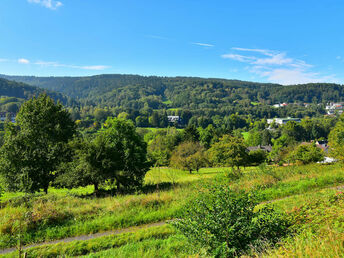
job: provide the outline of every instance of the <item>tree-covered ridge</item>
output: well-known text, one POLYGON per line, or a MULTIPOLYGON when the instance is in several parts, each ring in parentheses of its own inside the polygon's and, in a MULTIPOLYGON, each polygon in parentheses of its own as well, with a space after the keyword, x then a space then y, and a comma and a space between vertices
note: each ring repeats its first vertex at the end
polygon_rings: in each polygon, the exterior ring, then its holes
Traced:
POLYGON ((45 92, 51 97, 55 100, 59 100, 60 101, 64 104, 72 104, 73 101, 69 98, 60 93, 52 91, 53 90, 46 90, 26 84, 22 82, 12 81, 5 79, 0 78, 0 96, 5 97, 11 97, 2 99, 1 104, 6 104, 10 102, 16 102, 21 103, 23 99, 29 99, 42 93, 45 92), (2 102, 6 102, 7 103, 2 103, 2 102))
POLYGON ((235 80, 189 77, 165 77, 111 74, 113 75, 102 75, 82 77, 45 77, 23 76, 11 76, 1 75, 1 77, 60 92, 87 104, 92 104, 111 107, 119 107, 136 109, 140 109, 147 105, 151 108, 155 109, 170 108, 178 108, 201 109, 208 108, 212 109, 227 106, 231 106, 238 101, 248 105, 252 102, 258 102, 266 104, 271 104, 283 102, 287 102, 291 103, 298 102, 310 102, 317 103, 331 101, 344 101, 344 87, 338 84, 318 83, 284 86, 276 84, 250 82, 235 80))

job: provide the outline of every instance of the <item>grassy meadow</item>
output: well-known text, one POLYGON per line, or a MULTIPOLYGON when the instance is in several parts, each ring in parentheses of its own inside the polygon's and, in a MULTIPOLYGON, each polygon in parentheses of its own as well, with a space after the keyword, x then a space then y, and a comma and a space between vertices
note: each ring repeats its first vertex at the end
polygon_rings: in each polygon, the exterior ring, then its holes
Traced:
MULTIPOLYGON (((206 168, 192 174, 187 172, 168 168, 154 168, 147 173, 143 192, 120 196, 105 195, 100 197, 93 196, 93 187, 87 187, 70 190, 50 188, 48 195, 38 194, 27 196, 21 193, 5 193, 1 200, 0 219, 0 249, 15 246, 19 232, 24 245, 29 244, 135 226, 173 219, 181 210, 188 200, 197 194, 204 183, 219 181, 228 182, 235 190, 243 189, 255 193, 261 201, 260 207, 272 203, 278 209, 292 215, 295 221, 295 233, 284 239, 277 246, 268 248, 263 253, 253 250, 249 255, 273 257, 318 256, 334 257, 344 253, 344 196, 340 193, 344 182, 344 170, 341 164, 327 165, 315 165, 280 167, 266 166, 245 168, 240 176, 233 176, 229 168, 206 168)), ((204 251, 192 248, 185 237, 176 232, 169 224, 153 228, 139 228, 133 232, 129 232, 113 236, 107 236, 85 241, 78 241, 35 247, 27 250, 28 257, 55 257, 59 255, 99 257, 110 256, 129 257, 205 257, 204 251)), ((16 253, 11 253, 4 256, 14 257, 16 253)))

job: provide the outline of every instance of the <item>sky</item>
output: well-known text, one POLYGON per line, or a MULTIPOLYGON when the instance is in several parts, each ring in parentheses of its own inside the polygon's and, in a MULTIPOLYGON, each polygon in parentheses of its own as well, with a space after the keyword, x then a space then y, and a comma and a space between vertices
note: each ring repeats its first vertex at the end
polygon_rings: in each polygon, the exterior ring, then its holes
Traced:
POLYGON ((10 75, 63 76, 81 76, 112 73, 166 76, 190 76, 234 79, 263 82, 279 83, 283 85, 313 82, 325 82, 344 83, 344 40, 343 25, 344 1, 340 0, 258 0, 115 0, 0 0, 0 73, 10 75))

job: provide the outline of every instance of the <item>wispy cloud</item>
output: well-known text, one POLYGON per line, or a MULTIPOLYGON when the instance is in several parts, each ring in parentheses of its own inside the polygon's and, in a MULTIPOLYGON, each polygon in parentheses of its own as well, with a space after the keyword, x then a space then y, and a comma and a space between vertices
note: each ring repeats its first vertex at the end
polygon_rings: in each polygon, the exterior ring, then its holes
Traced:
POLYGON ((214 45, 212 44, 204 43, 196 42, 192 42, 191 44, 200 46, 205 47, 214 47, 214 45))
POLYGON ((104 70, 110 67, 108 66, 100 65, 96 65, 94 66, 80 66, 81 69, 90 70, 104 70))
POLYGON ((155 35, 145 35, 145 37, 155 39, 165 40, 169 40, 169 38, 163 36, 155 35))
POLYGON ((335 75, 325 76, 311 71, 312 65, 307 63, 303 60, 291 58, 284 52, 265 49, 254 49, 235 47, 232 49, 232 53, 222 55, 222 58, 229 59, 248 64, 248 69, 250 72, 267 79, 268 81, 285 85, 315 82, 339 82, 335 75))
POLYGON ((110 66, 100 65, 96 65, 82 66, 78 65, 62 64, 57 62, 47 61, 38 61, 33 64, 37 65, 49 67, 62 67, 76 69, 91 70, 95 70, 99 71, 100 70, 104 70, 110 68, 110 66))
POLYGON ((31 62, 29 60, 24 58, 20 58, 19 60, 18 58, 18 63, 23 64, 28 64, 31 62))
POLYGON ((63 6, 62 2, 53 0, 26 0, 30 3, 34 4, 38 4, 44 7, 52 10, 56 10, 60 7, 63 6))

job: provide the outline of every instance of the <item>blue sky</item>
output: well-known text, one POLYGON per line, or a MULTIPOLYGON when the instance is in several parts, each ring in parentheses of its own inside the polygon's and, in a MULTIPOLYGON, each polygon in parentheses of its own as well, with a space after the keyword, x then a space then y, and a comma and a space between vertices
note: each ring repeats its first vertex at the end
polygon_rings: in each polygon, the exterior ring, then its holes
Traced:
POLYGON ((331 82, 344 83, 344 40, 343 25, 344 2, 328 0, 307 1, 303 0, 253 0, 249 1, 195 0, 66 0, 0 0, 0 73, 15 75, 60 76, 90 75, 108 73, 120 73, 145 75, 214 77, 286 84, 313 82, 331 82))

